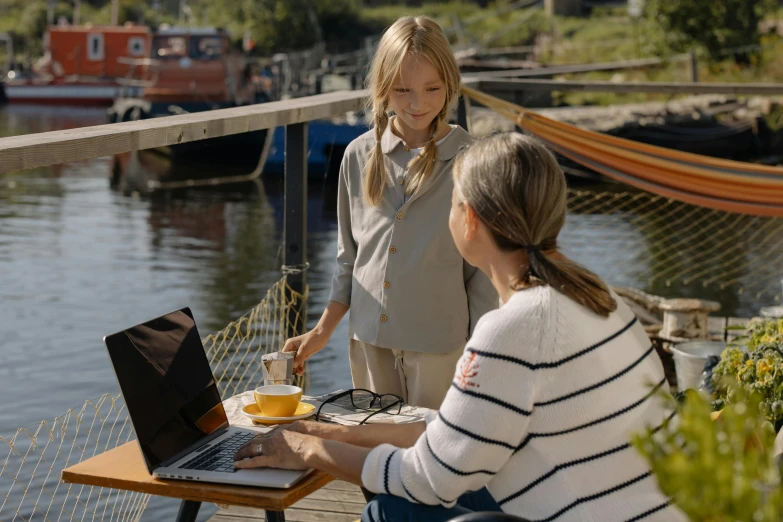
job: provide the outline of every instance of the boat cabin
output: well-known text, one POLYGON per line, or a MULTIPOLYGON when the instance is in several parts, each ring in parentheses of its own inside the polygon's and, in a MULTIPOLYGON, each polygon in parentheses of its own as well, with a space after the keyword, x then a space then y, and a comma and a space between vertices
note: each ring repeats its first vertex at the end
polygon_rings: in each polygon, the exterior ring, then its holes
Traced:
POLYGON ((150 57, 155 63, 155 83, 144 88, 144 99, 151 102, 210 102, 225 103, 232 102, 236 97, 236 90, 244 59, 241 53, 232 50, 228 34, 223 29, 209 28, 192 28, 162 27, 154 35, 152 41, 152 51, 150 57))
POLYGON ((126 58, 144 58, 148 56, 151 43, 151 34, 148 27, 129 24, 124 26, 56 25, 50 26, 47 35, 48 60, 44 60, 43 66, 48 66, 50 74, 55 77, 72 76, 86 76, 100 78, 113 78, 126 77, 131 71, 132 66, 126 58))

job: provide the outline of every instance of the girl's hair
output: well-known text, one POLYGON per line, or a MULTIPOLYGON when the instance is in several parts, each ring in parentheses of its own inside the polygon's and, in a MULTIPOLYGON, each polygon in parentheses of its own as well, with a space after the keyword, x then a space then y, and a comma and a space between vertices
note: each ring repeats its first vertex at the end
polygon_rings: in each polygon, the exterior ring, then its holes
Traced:
POLYGON ((476 140, 460 152, 454 166, 454 177, 459 197, 469 205, 489 228, 498 247, 504 251, 528 250, 530 263, 511 286, 515 291, 532 284, 546 284, 601 316, 607 317, 617 306, 605 283, 594 273, 567 259, 550 254, 557 248, 557 237, 565 221, 567 205, 565 177, 553 154, 537 140, 519 133, 504 133, 476 140))
POLYGON ((440 123, 448 119, 459 94, 460 72, 448 40, 437 23, 425 16, 400 18, 384 32, 372 62, 367 80, 370 96, 368 105, 373 117, 376 144, 367 163, 364 190, 365 199, 372 205, 378 205, 382 199, 387 182, 387 177, 381 145, 381 139, 389 122, 388 103, 393 84, 399 73, 404 57, 409 54, 421 59, 427 59, 437 70, 446 87, 446 100, 442 109, 432 123, 430 129, 430 138, 423 151, 410 162, 406 190, 406 194, 412 194, 432 172, 437 155, 435 136, 440 123))

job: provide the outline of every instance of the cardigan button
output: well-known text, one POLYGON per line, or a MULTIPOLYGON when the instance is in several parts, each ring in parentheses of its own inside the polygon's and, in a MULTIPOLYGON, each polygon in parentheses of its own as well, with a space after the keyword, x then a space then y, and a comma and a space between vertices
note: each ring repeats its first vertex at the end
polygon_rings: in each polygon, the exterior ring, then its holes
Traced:
POLYGON ((404 183, 404 179, 402 178, 397 180, 399 185, 403 185, 404 183))
POLYGON ((389 249, 390 253, 395 253, 397 251, 396 247, 392 246, 389 249))
POLYGON ((380 321, 383 323, 385 323, 387 320, 388 319, 386 315, 381 315, 380 317, 380 321))
POLYGON ((387 289, 391 287, 390 282, 387 281, 383 283, 385 284, 383 285, 385 289, 387 289))
POLYGON ((405 152, 409 152, 410 151, 409 147, 405 146, 404 145, 403 149, 405 152))
POLYGON ((396 214, 396 219, 398 220, 402 220, 403 218, 403 213, 400 212, 396 214))

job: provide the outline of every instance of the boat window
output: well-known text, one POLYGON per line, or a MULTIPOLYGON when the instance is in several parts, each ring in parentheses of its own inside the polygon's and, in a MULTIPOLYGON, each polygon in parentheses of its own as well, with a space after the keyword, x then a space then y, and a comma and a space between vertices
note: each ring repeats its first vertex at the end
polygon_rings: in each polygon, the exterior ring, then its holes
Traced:
POLYGON ((128 44, 128 52, 130 56, 135 57, 141 57, 145 56, 146 52, 145 38, 139 36, 129 37, 128 44))
POLYGON ((99 61, 104 59, 104 41, 103 34, 97 33, 88 34, 87 58, 91 61, 99 61))
POLYGON ((153 56, 159 58, 181 58, 187 56, 187 42, 185 36, 159 36, 154 39, 153 44, 153 56))
POLYGON ((191 36, 191 48, 190 57, 194 59, 203 60, 218 59, 222 53, 222 39, 217 36, 191 36))

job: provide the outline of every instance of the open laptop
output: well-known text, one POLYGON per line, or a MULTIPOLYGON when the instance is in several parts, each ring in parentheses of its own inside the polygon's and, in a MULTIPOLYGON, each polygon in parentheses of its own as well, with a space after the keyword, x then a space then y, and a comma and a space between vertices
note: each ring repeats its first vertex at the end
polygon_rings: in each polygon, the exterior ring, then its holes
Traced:
POLYGON ((237 450, 260 432, 230 426, 190 308, 183 308, 104 338, 124 400, 148 469, 152 475, 162 478, 281 488, 290 487, 312 470, 292 471, 267 468, 237 470, 233 465, 233 457, 237 450))

